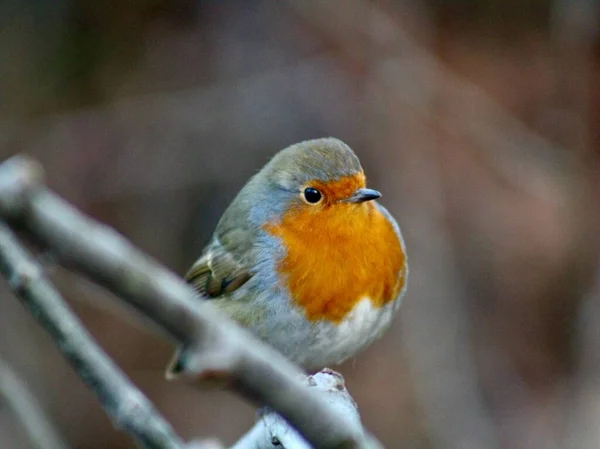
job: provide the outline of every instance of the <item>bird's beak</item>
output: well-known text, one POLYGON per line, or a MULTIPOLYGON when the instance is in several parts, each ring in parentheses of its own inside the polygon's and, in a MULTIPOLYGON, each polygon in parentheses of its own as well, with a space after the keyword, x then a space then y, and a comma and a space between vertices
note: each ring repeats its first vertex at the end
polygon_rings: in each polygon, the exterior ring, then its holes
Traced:
POLYGON ((345 200, 345 202, 350 203, 361 203, 367 201, 378 199, 382 196, 380 192, 376 190, 364 188, 359 188, 361 189, 357 189, 353 195, 345 200))

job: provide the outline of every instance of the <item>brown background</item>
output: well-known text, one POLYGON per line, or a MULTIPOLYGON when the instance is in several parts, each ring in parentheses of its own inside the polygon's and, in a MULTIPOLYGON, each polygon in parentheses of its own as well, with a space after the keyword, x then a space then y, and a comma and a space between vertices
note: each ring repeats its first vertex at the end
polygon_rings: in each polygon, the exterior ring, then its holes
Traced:
MULTIPOLYGON (((180 273, 194 261, 223 210, 242 185, 275 151, 299 140, 330 135, 344 139, 360 155, 371 185, 385 193, 382 201, 399 220, 407 241, 411 267, 408 293, 398 319, 382 340, 341 368, 366 424, 390 448, 596 448, 600 439, 600 358, 598 257, 598 186, 600 43, 595 2, 559 0, 436 0, 304 2, 155 0, 119 2, 5 0, 0 3, 0 156, 28 153, 43 161, 49 185, 83 210, 119 230, 135 244, 180 273)), ((95 337, 184 437, 216 436, 230 444, 254 423, 254 408, 228 392, 200 391, 162 379, 172 348, 133 314, 116 306, 103 290, 50 265, 51 275, 95 337)), ((0 282, 0 353, 29 385, 66 439, 76 448, 132 448, 131 440, 113 427, 90 392, 75 375, 41 329, 0 282)), ((31 447, 8 408, 0 404, 0 447, 7 449, 31 447)))

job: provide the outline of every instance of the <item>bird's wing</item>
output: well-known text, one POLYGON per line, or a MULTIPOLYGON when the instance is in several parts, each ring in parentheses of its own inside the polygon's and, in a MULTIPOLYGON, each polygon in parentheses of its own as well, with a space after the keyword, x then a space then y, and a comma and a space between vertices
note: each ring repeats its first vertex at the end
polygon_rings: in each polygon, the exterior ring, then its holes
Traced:
POLYGON ((211 241, 205 248, 201 256, 190 269, 185 276, 186 281, 193 286, 196 291, 204 297, 215 298, 231 293, 240 287, 252 277, 248 255, 252 250, 247 247, 247 240, 243 242, 242 236, 228 235, 223 241, 216 234, 211 241))
MULTIPOLYGON (((229 228, 225 225, 216 231, 211 241, 205 248, 201 256, 190 269, 185 276, 186 281, 193 286, 198 293, 205 298, 223 298, 238 289, 252 277, 253 256, 254 252, 252 244, 253 239, 248 237, 251 231, 246 228, 229 228)), ((182 347, 177 350, 167 368, 166 373, 167 378, 171 379, 177 377, 184 369, 187 359, 186 347, 182 347)))

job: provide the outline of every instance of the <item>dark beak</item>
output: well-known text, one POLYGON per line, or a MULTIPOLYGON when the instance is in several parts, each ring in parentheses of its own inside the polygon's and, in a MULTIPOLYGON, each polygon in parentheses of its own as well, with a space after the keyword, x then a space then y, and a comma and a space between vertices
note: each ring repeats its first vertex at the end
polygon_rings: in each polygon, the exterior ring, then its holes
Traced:
POLYGON ((356 190, 352 196, 345 200, 345 202, 352 203, 361 203, 367 201, 378 199, 382 196, 380 192, 376 190, 364 188, 359 188, 361 189, 356 190))

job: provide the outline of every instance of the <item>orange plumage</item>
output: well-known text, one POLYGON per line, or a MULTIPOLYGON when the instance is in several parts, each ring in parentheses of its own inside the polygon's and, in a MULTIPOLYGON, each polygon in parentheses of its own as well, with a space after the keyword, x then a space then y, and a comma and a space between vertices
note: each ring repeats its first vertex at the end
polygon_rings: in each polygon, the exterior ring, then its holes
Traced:
MULTIPOLYGON (((244 186, 220 219, 212 238, 185 277, 201 296, 307 370, 314 370, 339 363, 356 354, 376 340, 389 326, 402 301, 408 277, 408 264, 401 232, 393 216, 376 201, 382 193, 366 187, 366 179, 358 158, 346 144, 334 137, 301 142, 281 150, 244 186)), ((178 367, 185 362, 184 357, 172 365, 178 367)))
POLYGON ((406 257, 393 225, 374 203, 368 202, 357 204, 338 202, 365 185, 365 177, 362 172, 355 175, 328 182, 314 182, 309 185, 323 191, 325 200, 318 207, 296 207, 285 213, 280 221, 266 224, 265 228, 269 233, 282 239, 288 252, 278 267, 284 282, 296 304, 304 310, 308 319, 312 321, 326 319, 339 324, 362 298, 368 297, 374 307, 381 307, 396 298, 404 285, 406 257))

